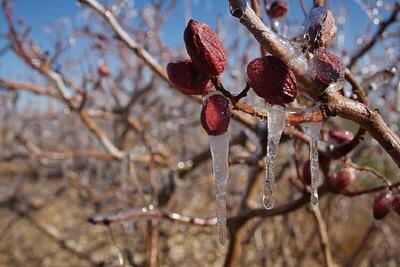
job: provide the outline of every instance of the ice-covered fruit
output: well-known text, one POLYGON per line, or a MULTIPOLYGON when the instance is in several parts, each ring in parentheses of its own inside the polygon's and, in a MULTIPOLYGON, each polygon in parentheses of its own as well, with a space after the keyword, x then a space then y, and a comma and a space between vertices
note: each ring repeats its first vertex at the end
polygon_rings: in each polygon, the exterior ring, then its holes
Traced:
POLYGON ((296 78, 293 72, 288 65, 278 58, 274 56, 264 56, 266 57, 257 58, 253 60, 248 64, 247 69, 248 82, 258 96, 264 98, 266 102, 272 105, 279 105, 284 106, 293 101, 296 97, 297 91, 296 78))
POLYGON ((211 96, 207 99, 203 105, 201 112, 201 123, 203 127, 209 135, 219 135, 225 133, 228 129, 230 119, 229 102, 227 98, 222 95, 216 94, 211 96))
POLYGON ((287 12, 288 12, 289 6, 287 2, 278 0, 271 3, 270 7, 268 8, 267 12, 270 17, 274 19, 278 19, 283 17, 286 16, 287 12))
POLYGON ((184 39, 187 52, 195 65, 205 76, 219 76, 224 70, 227 59, 225 49, 221 41, 215 32, 206 24, 192 19, 189 22, 184 32, 184 39))
POLYGON ((172 62, 167 65, 167 71, 168 77, 171 83, 183 93, 189 95, 202 95, 207 93, 212 87, 212 83, 210 79, 201 73, 199 71, 194 65, 191 60, 183 60, 176 62, 172 62))
POLYGON ((373 207, 373 215, 375 219, 379 220, 384 218, 389 212, 392 205, 393 197, 392 193, 390 192, 382 192, 375 197, 373 207))
POLYGON ((99 75, 104 77, 109 76, 110 72, 110 71, 107 65, 100 65, 98 68, 98 73, 99 75))
POLYGON ((348 131, 335 128, 329 130, 329 137, 334 140, 340 144, 344 144, 348 143, 353 140, 354 136, 351 132, 348 131))
POLYGON ((330 184, 333 190, 339 192, 341 191, 351 184, 355 179, 355 175, 353 170, 349 168, 343 168, 338 172, 334 178, 330 180, 330 184))
POLYGON ((392 208, 399 216, 400 214, 400 194, 396 194, 393 198, 392 204, 392 208))
POLYGON ((318 49, 324 48, 328 47, 336 35, 337 29, 335 22, 332 12, 324 7, 317 7, 312 9, 305 21, 304 26, 305 31, 304 33, 308 48, 313 52, 318 49))
POLYGON ((332 83, 334 83, 344 78, 345 74, 345 68, 343 64, 339 58, 334 55, 324 51, 316 54, 314 58, 311 61, 311 69, 313 76, 313 78, 319 82, 323 85, 327 86, 332 83))

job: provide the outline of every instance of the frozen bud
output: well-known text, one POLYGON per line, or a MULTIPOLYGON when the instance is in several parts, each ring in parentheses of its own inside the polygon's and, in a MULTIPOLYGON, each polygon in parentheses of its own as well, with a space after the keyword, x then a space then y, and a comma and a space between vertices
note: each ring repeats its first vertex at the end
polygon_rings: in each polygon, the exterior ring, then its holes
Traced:
POLYGON ((393 199, 392 204, 392 208, 396 213, 400 215, 400 194, 396 194, 393 199))
POLYGON ((171 83, 176 87, 183 93, 189 95, 201 95, 205 94, 212 88, 212 84, 210 79, 199 72, 199 71, 190 60, 182 60, 184 61, 172 62, 167 65, 167 71, 168 77, 171 83))
POLYGON ((276 57, 272 56, 265 56, 265 57, 253 59, 247 66, 247 74, 249 83, 257 95, 265 99, 266 102, 272 105, 279 105, 283 106, 295 100, 297 92, 296 78, 293 72, 283 61, 276 57))
POLYGON ((315 55, 315 56, 311 61, 311 69, 313 76, 313 78, 322 84, 326 86, 339 80, 344 79, 345 73, 345 68, 343 64, 339 58, 334 55, 329 53, 325 51, 323 51, 315 55))
POLYGON ((389 212, 392 205, 393 197, 391 192, 383 192, 381 193, 375 197, 374 201, 373 210, 373 215, 375 219, 379 220, 384 218, 389 212))
POLYGON ((104 77, 109 76, 110 72, 109 67, 108 69, 107 65, 102 65, 98 67, 98 73, 99 75, 104 77))
POLYGON ((318 49, 328 47, 334 38, 336 34, 337 30, 334 18, 331 11, 323 7, 315 7, 310 13, 307 17, 304 23, 305 32, 305 36, 308 46, 312 52, 318 49))
POLYGON ((184 35, 184 39, 187 51, 190 57, 197 68, 204 74, 208 76, 217 76, 221 74, 224 70, 227 59, 224 47, 222 43, 217 35, 208 25, 198 21, 194 20, 190 20, 185 30, 184 35))
POLYGON ((279 1, 275 1, 272 3, 267 11, 268 15, 273 19, 278 19, 283 17, 287 14, 289 7, 288 3, 284 2, 286 1, 281 1, 277 0, 279 1))
POLYGON ((228 129, 230 119, 229 102, 227 98, 221 95, 217 94, 209 97, 204 104, 202 108, 201 115, 201 123, 203 127, 209 135, 219 135, 225 133, 228 129))
POLYGON ((334 140, 341 144, 343 144, 351 142, 353 140, 354 136, 351 132, 339 129, 331 129, 329 132, 329 137, 334 140))
POLYGON ((355 175, 353 169, 348 168, 344 168, 338 172, 334 178, 330 180, 330 184, 333 190, 337 191, 335 192, 339 192, 341 191, 351 184, 355 179, 355 175))

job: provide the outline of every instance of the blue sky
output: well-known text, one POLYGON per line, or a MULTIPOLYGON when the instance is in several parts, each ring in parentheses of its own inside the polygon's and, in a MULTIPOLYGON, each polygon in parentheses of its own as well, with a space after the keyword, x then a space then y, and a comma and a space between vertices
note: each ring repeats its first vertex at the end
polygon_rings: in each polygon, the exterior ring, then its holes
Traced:
MULTIPOLYGON (((47 47, 51 45, 52 41, 50 36, 46 32, 46 25, 51 25, 61 18, 68 18, 74 25, 82 23, 82 19, 79 20, 79 13, 86 7, 79 6, 75 0, 16 0, 15 13, 16 18, 22 17, 32 28, 31 37, 43 47, 47 47)), ((182 47, 183 43, 182 39, 182 35, 185 25, 185 20, 184 3, 189 4, 190 8, 191 17, 202 20, 211 25, 215 25, 217 15, 221 15, 224 22, 228 22, 233 19, 228 12, 228 5, 226 0, 177 0, 178 4, 174 11, 173 15, 169 18, 163 28, 162 37, 169 48, 182 47)), ((360 0, 330 0, 330 7, 337 16, 339 13, 339 6, 343 6, 350 15, 347 19, 345 26, 346 36, 348 37, 344 46, 351 47, 354 45, 354 40, 365 33, 368 20, 370 20, 366 13, 357 2, 363 2, 360 0)), ((27 70, 19 60, 9 53, 0 57, 0 77, 19 78, 25 74, 27 70)), ((290 8, 289 15, 289 19, 295 21, 301 21, 303 18, 298 0, 289 0, 290 8)), ((135 6, 140 8, 148 4, 148 1, 142 0, 133 1, 135 6)), ((5 27, 4 18, 0 16, 0 31, 4 33, 5 27)), ((379 15, 385 18, 388 13, 381 7, 379 15)), ((311 0, 305 0, 306 6, 311 7, 311 0)), ((112 3, 112 0, 102 0, 101 3, 112 3)), ((394 0, 384 2, 396 2, 394 0)), ((368 1, 374 3, 378 1, 368 1)), ((1 40, 0 44, 5 44, 1 40)))

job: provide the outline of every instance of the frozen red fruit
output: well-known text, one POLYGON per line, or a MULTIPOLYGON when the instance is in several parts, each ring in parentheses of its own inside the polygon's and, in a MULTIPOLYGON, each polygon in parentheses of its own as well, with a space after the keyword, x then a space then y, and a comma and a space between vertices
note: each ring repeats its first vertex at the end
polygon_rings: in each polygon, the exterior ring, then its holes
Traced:
POLYGON ((392 204, 392 208, 396 213, 400 215, 400 194, 396 194, 393 198, 392 204))
POLYGON ((373 210, 373 215, 375 219, 379 220, 384 218, 389 212, 392 205, 393 197, 391 192, 383 192, 381 193, 375 197, 374 201, 373 210))
POLYGON ((314 79, 326 86, 339 80, 344 78, 345 74, 345 68, 343 64, 339 58, 334 55, 324 51, 323 52, 316 54, 314 58, 311 61, 311 69, 314 79))
POLYGON ((355 179, 355 175, 353 170, 348 168, 344 168, 338 172, 334 178, 330 180, 330 184, 333 190, 339 192, 341 191, 351 184, 355 179))
POLYGON ((331 129, 329 132, 329 137, 333 139, 339 143, 342 144, 348 143, 353 140, 354 136, 351 132, 339 129, 331 129))
POLYGON ((286 16, 287 12, 288 12, 289 6, 285 1, 274 1, 270 6, 267 12, 270 17, 274 19, 282 18, 282 17, 286 16))
POLYGON ((190 60, 185 60, 177 62, 172 62, 167 65, 167 71, 168 77, 171 83, 183 93, 189 95, 202 95, 207 93, 211 89, 212 85, 211 79, 207 77, 200 73, 190 60))
POLYGON ((296 97, 297 91, 296 78, 293 72, 283 61, 276 57, 272 56, 266 56, 261 58, 257 58, 253 60, 248 64, 247 69, 248 82, 258 96, 264 98, 266 102, 272 105, 279 105, 284 106, 288 103, 292 102, 296 97))
POLYGON ((223 44, 217 35, 208 25, 196 20, 190 20, 184 32, 184 39, 187 52, 195 65, 204 75, 211 76, 219 76, 224 70, 227 59, 226 53, 223 44))
POLYGON ((105 65, 102 65, 98 67, 98 71, 99 75, 105 77, 109 75, 110 73, 110 72, 109 68, 105 65))
POLYGON ((324 7, 317 7, 312 9, 310 13, 307 17, 304 24, 305 32, 305 36, 308 46, 311 51, 315 51, 315 50, 328 47, 336 35, 337 29, 335 24, 335 20, 330 10, 329 10, 324 7))
POLYGON ((230 119, 229 102, 227 98, 221 95, 216 94, 209 97, 204 104, 201 113, 201 123, 203 127, 209 135, 219 135, 225 133, 227 130, 229 125, 230 119))

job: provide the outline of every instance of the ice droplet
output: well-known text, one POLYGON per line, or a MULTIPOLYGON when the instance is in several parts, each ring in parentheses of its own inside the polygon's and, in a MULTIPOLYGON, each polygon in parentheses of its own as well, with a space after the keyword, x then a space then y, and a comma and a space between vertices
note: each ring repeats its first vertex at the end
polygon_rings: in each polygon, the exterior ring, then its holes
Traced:
POLYGON ((310 202, 313 207, 318 205, 319 200, 318 199, 318 188, 321 183, 320 179, 318 175, 319 170, 318 149, 318 142, 320 133, 322 126, 322 122, 308 122, 303 124, 304 131, 308 137, 310 146, 310 160, 311 182, 311 193, 310 202))
POLYGON ((265 174, 266 173, 264 184, 263 204, 266 209, 272 209, 274 205, 274 198, 275 176, 275 165, 279 142, 282 134, 283 129, 285 125, 285 111, 283 107, 279 106, 267 106, 268 112, 267 122, 268 126, 267 147, 267 154, 265 158, 266 164, 265 174))
POLYGON ((221 245, 225 244, 227 236, 226 229, 226 188, 227 182, 229 175, 228 163, 229 141, 229 136, 227 132, 217 136, 209 135, 209 142, 213 165, 213 170, 215 185, 216 203, 218 236, 218 240, 221 245))

